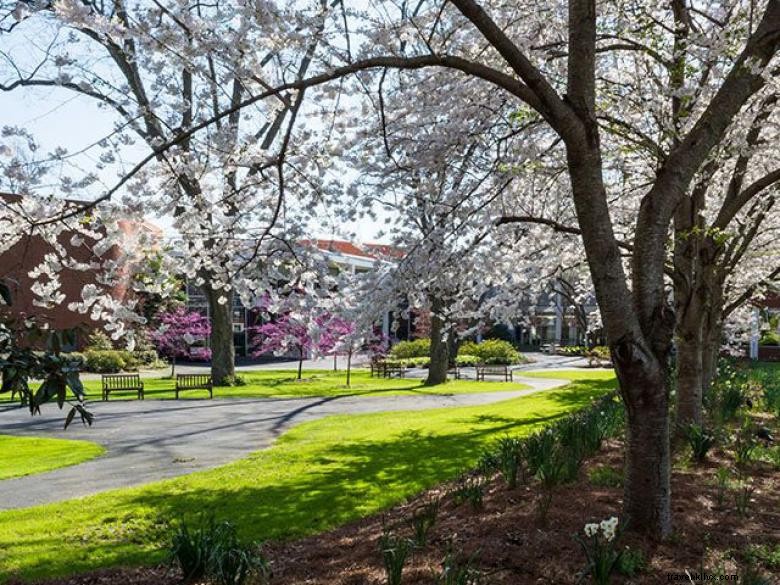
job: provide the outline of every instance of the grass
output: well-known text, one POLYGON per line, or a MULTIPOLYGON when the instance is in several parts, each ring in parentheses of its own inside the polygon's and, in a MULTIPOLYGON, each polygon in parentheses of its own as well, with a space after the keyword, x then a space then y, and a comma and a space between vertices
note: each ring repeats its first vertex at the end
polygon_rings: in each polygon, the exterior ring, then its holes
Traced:
MULTIPOLYGON (((241 386, 222 386, 214 389, 214 397, 253 397, 298 398, 317 396, 327 397, 352 395, 357 396, 383 396, 416 394, 420 395, 473 393, 518 390, 527 389, 524 385, 497 381, 479 382, 468 380, 452 380, 443 385, 426 387, 421 379, 372 378, 367 370, 353 370, 350 388, 345 385, 346 373, 323 370, 309 370, 303 372, 303 380, 297 381, 295 370, 260 370, 262 371, 239 372, 246 384, 241 386)), ((162 399, 174 398, 174 381, 168 378, 144 378, 145 398, 162 399)), ((83 383, 89 395, 99 398, 101 391, 101 380, 87 380, 83 383)), ((190 391, 182 393, 182 397, 202 398, 208 394, 204 391, 190 391)), ((124 398, 133 398, 133 393, 125 393, 124 398)))
POLYGON ((92 442, 60 439, 25 437, 16 437, 4 435, 0 435, 0 480, 46 472, 63 467, 77 464, 101 455, 104 451, 103 447, 92 442))
POLYGON ((436 409, 422 411, 333 416, 299 425, 282 435, 272 447, 225 466, 143 486, 111 491, 78 500, 0 513, 0 582, 10 574, 26 579, 68 575, 105 566, 153 564, 163 559, 161 550, 170 533, 170 522, 183 517, 192 518, 201 512, 213 513, 217 519, 228 519, 236 524, 242 537, 250 539, 287 539, 320 532, 389 507, 474 465, 483 447, 507 433, 524 435, 575 409, 583 407, 615 385, 612 379, 576 381, 564 388, 532 394, 485 406, 436 409))

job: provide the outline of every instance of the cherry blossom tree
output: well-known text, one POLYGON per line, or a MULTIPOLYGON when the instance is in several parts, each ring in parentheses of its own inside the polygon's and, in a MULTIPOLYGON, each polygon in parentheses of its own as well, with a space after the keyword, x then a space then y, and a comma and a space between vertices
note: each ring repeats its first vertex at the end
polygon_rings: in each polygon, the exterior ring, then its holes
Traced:
POLYGON ((209 338, 211 331, 209 320, 203 314, 193 311, 189 311, 182 306, 171 311, 163 313, 158 316, 159 325, 157 329, 151 331, 150 336, 159 353, 171 360, 171 378, 175 376, 176 358, 189 358, 191 349, 195 343, 204 341, 209 338))
MULTIPOLYGON (((780 42, 780 2, 776 0, 738 0, 728 3, 689 3, 685 1, 552 0, 544 3, 502 3, 491 0, 454 0, 445 4, 423 1, 414 5, 380 2, 329 18, 294 19, 293 31, 279 18, 270 26, 294 47, 308 46, 301 39, 322 39, 312 53, 311 73, 267 78, 256 56, 266 37, 244 39, 223 29, 216 40, 201 33, 210 27, 189 27, 192 11, 174 11, 175 18, 157 8, 153 18, 122 19, 122 14, 94 15, 91 4, 68 0, 54 4, 57 14, 78 31, 84 27, 124 48, 128 30, 131 45, 175 47, 157 67, 210 55, 204 38, 229 53, 233 48, 250 62, 239 60, 253 89, 193 120, 188 117, 190 101, 184 100, 149 121, 167 120, 161 136, 155 136, 150 160, 165 169, 173 160, 175 193, 205 172, 192 153, 201 133, 211 139, 218 122, 224 123, 239 112, 250 112, 270 98, 292 104, 318 86, 326 88, 315 97, 325 121, 344 108, 341 92, 373 85, 372 99, 381 102, 384 85, 405 83, 404 75, 389 80, 384 71, 440 70, 455 80, 460 107, 446 111, 451 133, 467 127, 474 102, 487 104, 484 116, 510 116, 535 123, 532 131, 519 131, 515 155, 522 160, 527 143, 556 152, 561 162, 561 193, 567 193, 573 209, 572 223, 563 223, 560 217, 523 216, 506 209, 517 226, 526 224, 580 237, 626 408, 628 424, 624 513, 631 529, 662 537, 671 531, 668 361, 677 322, 670 297, 668 274, 673 223, 711 161, 735 134, 748 141, 749 124, 739 123, 746 111, 756 112, 777 86, 777 53, 780 42), (495 95, 505 97, 505 105, 495 109, 495 95)), ((242 257, 218 236, 235 216, 218 204, 237 200, 208 190, 184 190, 181 233, 207 233, 193 244, 194 256, 204 259, 191 272, 203 269, 219 301, 236 282, 218 274, 225 259, 242 257), (218 224, 202 226, 203 216, 218 224)), ((318 187, 338 148, 318 151, 301 161, 301 177, 314 177, 318 187)), ((200 69, 179 67, 160 84, 177 96, 188 85, 186 72, 199 71, 207 89, 210 72, 207 61, 200 69)), ((124 182, 130 192, 153 180, 153 176, 132 168, 124 182)), ((413 117, 432 96, 428 91, 406 101, 406 116, 413 117)), ((218 169, 233 168, 235 149, 226 147, 227 157, 214 156, 218 169)), ((152 102, 134 107, 140 124, 148 126, 152 102)), ((237 17, 256 18, 250 2, 237 17)), ((533 191, 527 197, 547 200, 549 192, 533 191)), ((134 52, 131 70, 145 62, 134 52)), ((256 30, 267 31, 268 21, 260 21, 256 30)), ((220 20, 209 14, 214 30, 220 20)), ((359 121, 363 112, 356 108, 353 117, 359 121)), ((179 207, 166 196, 168 208, 179 207)))
MULTIPOLYGON (((118 159, 126 146, 144 144, 148 154, 130 170, 121 171, 119 184, 98 194, 94 202, 63 214, 54 199, 47 210, 23 210, 20 231, 57 225, 69 213, 75 222, 87 212, 93 217, 149 214, 171 217, 177 236, 174 253, 177 272, 202 289, 208 301, 212 330, 212 374, 216 382, 235 374, 231 318, 234 293, 249 303, 254 292, 267 286, 262 277, 270 275, 297 236, 295 207, 285 205, 285 191, 303 183, 302 171, 317 163, 293 153, 294 126, 305 92, 289 98, 282 96, 239 110, 239 104, 262 89, 305 74, 320 38, 329 7, 325 2, 296 16, 283 10, 255 10, 251 2, 237 7, 234 2, 192 3, 169 2, 139 3, 64 1, 54 2, 3 2, 0 6, 2 23, 15 34, 39 34, 51 37, 42 50, 33 55, 7 54, 0 80, 1 91, 59 88, 93 100, 96 105, 116 115, 116 130, 102 142, 99 167, 124 164, 118 159), (100 204, 122 189, 124 200, 113 212, 100 204), (293 165, 297 172, 285 176, 293 165), (246 273, 262 275, 247 279, 246 273), (204 131, 193 137, 194 128, 204 131), (284 227, 277 225, 284 214, 284 227)), ((38 172, 15 164, 17 190, 26 196, 40 192, 38 172)), ((68 180, 69 191, 83 199, 79 189, 97 181, 94 173, 80 181, 68 180)), ((42 292, 56 299, 56 278, 49 279, 50 286, 42 292)), ((60 150, 55 157, 66 162, 70 154, 60 150)), ((62 228, 49 227, 51 242, 62 228)), ((306 192, 318 190, 306 182, 306 192)))

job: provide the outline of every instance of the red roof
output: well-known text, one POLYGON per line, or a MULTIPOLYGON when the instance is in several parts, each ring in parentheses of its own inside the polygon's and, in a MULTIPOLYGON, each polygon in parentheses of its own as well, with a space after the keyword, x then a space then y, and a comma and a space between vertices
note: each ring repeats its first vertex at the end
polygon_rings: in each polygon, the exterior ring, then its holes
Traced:
POLYGON ((403 251, 390 245, 373 243, 358 245, 348 241, 331 239, 316 239, 314 240, 303 240, 299 243, 303 245, 313 245, 323 251, 339 253, 339 254, 372 259, 392 257, 403 257, 403 251))
POLYGON ((305 240, 301 241, 301 244, 306 245, 314 245, 319 249, 323 251, 334 252, 341 254, 368 258, 372 258, 374 257, 362 250, 353 243, 341 240, 318 239, 314 240, 305 240))
POLYGON ((388 244, 368 243, 363 246, 373 255, 379 257, 388 257, 401 258, 406 254, 403 250, 397 247, 388 244))

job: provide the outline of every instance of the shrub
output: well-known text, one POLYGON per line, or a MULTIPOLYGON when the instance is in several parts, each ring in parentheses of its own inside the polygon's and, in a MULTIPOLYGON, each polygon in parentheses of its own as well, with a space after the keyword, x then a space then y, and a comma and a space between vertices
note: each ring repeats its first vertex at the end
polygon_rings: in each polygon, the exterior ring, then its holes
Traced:
POLYGON ((588 473, 589 481, 594 485, 602 487, 621 487, 623 484, 623 474, 622 472, 611 467, 602 466, 591 469, 588 473))
POLYGON ((471 341, 463 343, 459 348, 458 355, 476 356, 480 362, 487 364, 494 364, 498 365, 503 364, 509 365, 519 363, 525 361, 521 354, 515 350, 511 343, 503 340, 493 339, 488 339, 479 344, 471 341))
POLYGON ((683 432, 690 446, 692 451, 691 455, 693 460, 701 464, 706 458, 707 453, 715 443, 715 439, 713 434, 705 430, 703 426, 692 423, 685 427, 683 432))
POLYGON ((174 533, 169 550, 170 562, 178 564, 186 582, 197 582, 208 579, 222 585, 243 585, 252 576, 264 584, 270 575, 269 565, 256 544, 245 544, 239 541, 235 527, 229 522, 216 523, 212 517, 194 529, 190 529, 186 523, 182 522, 174 533))
POLYGON ((393 359, 402 359, 428 357, 430 356, 430 340, 425 338, 408 341, 402 341, 393 346, 389 353, 389 357, 393 359))
POLYGON ((88 351, 84 353, 85 365, 86 370, 99 373, 116 373, 125 370, 128 366, 124 356, 130 352, 110 350, 108 351, 88 351))
POLYGON ((408 539, 397 536, 389 532, 385 531, 379 540, 379 546, 382 557, 383 564, 386 572, 388 585, 401 585, 403 569, 409 554, 413 546, 408 539))
POLYGON ((766 346, 775 346, 780 345, 780 333, 772 331, 763 334, 759 341, 759 345, 766 346))
POLYGON ((476 355, 460 354, 455 357, 455 362, 457 365, 462 367, 475 366, 481 361, 476 355))
POLYGON ((109 336, 102 329, 95 329, 89 336, 85 348, 86 351, 109 351, 114 349, 113 343, 109 336))

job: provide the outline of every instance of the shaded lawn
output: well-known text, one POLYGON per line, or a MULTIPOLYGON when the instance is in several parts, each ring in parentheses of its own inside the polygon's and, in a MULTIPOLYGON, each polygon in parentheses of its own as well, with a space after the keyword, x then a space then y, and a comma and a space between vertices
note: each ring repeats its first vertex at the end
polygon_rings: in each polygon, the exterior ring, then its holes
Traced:
POLYGON ((532 372, 523 372, 522 376, 533 378, 541 378, 564 379, 574 381, 590 380, 599 381, 614 381, 616 377, 614 370, 599 370, 582 368, 580 369, 558 370, 548 370, 532 372))
POLYGON ((28 579, 71 574, 105 566, 151 564, 161 561, 171 522, 183 517, 195 520, 201 512, 234 522, 245 539, 286 539, 320 532, 389 507, 408 497, 453 477, 475 463, 483 447, 505 434, 525 435, 569 411, 581 408, 614 386, 609 380, 584 380, 557 390, 541 392, 485 406, 436 409, 423 411, 334 416, 302 424, 283 434, 273 446, 226 466, 144 486, 112 491, 77 500, 0 513, 0 582, 11 573, 28 579))
POLYGON ((40 473, 63 467, 77 464, 101 455, 104 451, 104 447, 91 442, 60 439, 25 437, 19 437, 0 435, 0 480, 40 473))
MULTIPOLYGON (((504 391, 527 389, 524 385, 497 381, 479 382, 467 380, 451 380, 445 384, 433 387, 425 387, 421 379, 372 378, 368 370, 353 370, 350 387, 345 386, 346 373, 323 370, 309 370, 303 372, 303 380, 297 381, 297 372, 290 370, 265 370, 239 373, 246 383, 242 386, 221 386, 214 389, 214 397, 267 397, 290 398, 321 396, 326 397, 351 395, 362 396, 379 395, 384 396, 410 394, 453 394, 504 391)), ((174 399, 174 380, 163 378, 144 378, 145 396, 149 399, 174 399)), ((101 394, 101 380, 88 380, 83 383, 86 390, 93 399, 99 399, 101 394)), ((179 395, 183 398, 207 398, 207 391, 185 391, 179 395)), ((134 398, 134 394, 129 392, 122 394, 111 394, 110 399, 134 398)))

